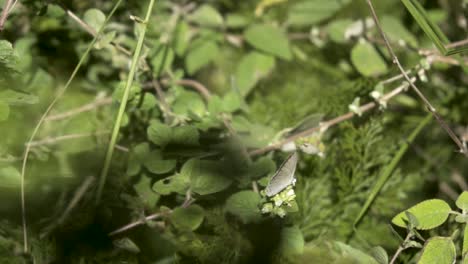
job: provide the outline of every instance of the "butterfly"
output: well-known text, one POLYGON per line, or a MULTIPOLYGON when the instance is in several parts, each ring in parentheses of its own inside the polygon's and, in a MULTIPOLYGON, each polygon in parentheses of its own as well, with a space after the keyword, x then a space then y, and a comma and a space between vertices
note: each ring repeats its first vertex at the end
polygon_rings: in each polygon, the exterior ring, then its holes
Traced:
POLYGON ((266 196, 271 197, 277 194, 283 190, 289 185, 294 184, 295 180, 294 176, 296 167, 297 166, 298 156, 296 152, 294 152, 286 159, 271 179, 266 188, 265 191, 266 196))

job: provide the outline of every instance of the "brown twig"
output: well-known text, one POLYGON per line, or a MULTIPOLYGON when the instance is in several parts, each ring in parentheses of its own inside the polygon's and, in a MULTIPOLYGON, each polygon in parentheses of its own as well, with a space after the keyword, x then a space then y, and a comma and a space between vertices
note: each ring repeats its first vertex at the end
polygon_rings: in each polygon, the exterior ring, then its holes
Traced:
POLYGON ((128 224, 113 231, 108 234, 109 236, 113 236, 128 230, 136 227, 140 225, 144 224, 148 221, 153 220, 166 215, 167 214, 172 212, 170 211, 166 213, 160 213, 162 212, 156 213, 155 213, 144 218, 128 224))
POLYGON ((392 58, 394 63, 408 82, 413 90, 423 102, 435 118, 439 124, 446 132, 451 138, 458 147, 460 152, 468 157, 468 152, 466 148, 445 121, 438 113, 429 101, 420 90, 416 86, 411 80, 411 79, 402 66, 391 45, 380 23, 372 3, 372 0, 367 0, 368 5, 372 15, 373 19, 378 30, 379 31, 392 58))
POLYGON ((204 85, 197 81, 189 79, 183 79, 175 81, 175 84, 185 86, 191 87, 192 88, 199 92, 204 98, 207 102, 211 97, 211 94, 207 88, 204 85))
POLYGON ((108 134, 111 132, 109 131, 102 131, 100 132, 88 133, 74 134, 64 135, 52 138, 46 138, 41 140, 35 141, 30 142, 30 143, 26 145, 31 148, 32 148, 44 145, 51 145, 59 143, 63 141, 82 138, 101 135, 108 134))
POLYGON ((108 97, 104 97, 106 98, 99 98, 97 99, 93 102, 74 109, 72 109, 66 112, 57 114, 55 115, 48 116, 45 120, 46 121, 55 121, 65 119, 78 114, 85 112, 90 111, 101 106, 103 106, 108 105, 112 103, 112 98, 108 97))
POLYGON ((11 10, 11 6, 13 5, 13 0, 6 0, 6 3, 5 1, 4 6, 2 12, 0 16, 0 32, 3 31, 4 27, 4 25, 6 21, 11 10))
POLYGON ((72 199, 60 218, 59 217, 58 224, 63 224, 66 219, 72 210, 78 203, 80 201, 95 179, 93 176, 91 176, 86 178, 86 179, 76 191, 72 199))

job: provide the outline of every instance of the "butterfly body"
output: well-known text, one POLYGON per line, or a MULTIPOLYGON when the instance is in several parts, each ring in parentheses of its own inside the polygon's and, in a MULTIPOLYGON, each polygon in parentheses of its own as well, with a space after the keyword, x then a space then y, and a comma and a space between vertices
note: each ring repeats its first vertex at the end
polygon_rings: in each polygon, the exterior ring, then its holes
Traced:
POLYGON ((265 191, 266 196, 271 197, 277 194, 283 190, 289 185, 294 184, 295 180, 294 176, 296 167, 297 166, 298 156, 296 152, 294 152, 286 159, 275 174, 271 179, 266 188, 265 191))

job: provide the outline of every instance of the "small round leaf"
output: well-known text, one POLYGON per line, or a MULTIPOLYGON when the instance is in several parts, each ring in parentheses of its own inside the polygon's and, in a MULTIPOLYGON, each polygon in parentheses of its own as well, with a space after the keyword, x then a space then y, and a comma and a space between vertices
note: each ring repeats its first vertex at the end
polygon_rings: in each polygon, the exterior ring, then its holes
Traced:
MULTIPOLYGON (((430 199, 422 202, 408 209, 409 212, 416 217, 418 221, 417 226, 415 226, 416 229, 423 230, 431 229, 439 226, 443 224, 447 219, 451 210, 450 206, 444 201, 439 199, 430 199)), ((392 223, 398 226, 402 227, 406 227, 406 223, 408 222, 408 218, 404 211, 395 216, 392 220, 392 223)))

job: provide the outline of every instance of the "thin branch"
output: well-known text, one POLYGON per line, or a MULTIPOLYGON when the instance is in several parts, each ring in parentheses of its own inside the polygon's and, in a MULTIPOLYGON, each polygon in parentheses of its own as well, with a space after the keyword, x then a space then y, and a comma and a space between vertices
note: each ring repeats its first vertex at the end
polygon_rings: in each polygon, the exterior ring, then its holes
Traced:
POLYGON ((95 180, 95 177, 91 176, 86 178, 86 179, 76 191, 72 199, 60 218, 59 217, 58 224, 63 224, 66 219, 72 210, 79 202, 87 191, 91 185, 95 180))
POLYGON ((409 232, 406 237, 404 241, 403 240, 402 245, 400 245, 389 263, 390 264, 396 263, 395 262, 402 251, 406 249, 405 244, 409 242, 413 235, 409 232))
MULTIPOLYGON (((250 152, 249 155, 252 156, 258 155, 274 150, 281 148, 285 144, 292 142, 300 138, 308 136, 318 131, 327 129, 344 121, 346 121, 352 118, 356 115, 355 112, 349 112, 340 116, 327 121, 323 122, 318 126, 314 127, 293 135, 283 140, 263 148, 257 149, 250 152)), ((386 102, 407 89, 407 84, 402 84, 388 93, 383 96, 381 100, 382 102, 386 102)), ((366 104, 359 107, 359 112, 363 113, 368 111, 379 105, 378 103, 374 102, 370 102, 366 104)), ((411 81, 414 82, 415 78, 411 81)))
POLYGON ((393 60, 393 62, 398 68, 410 85, 415 93, 418 95, 435 118, 439 124, 447 133, 459 148, 459 151, 468 157, 468 152, 466 148, 458 138, 442 117, 438 114, 436 110, 429 101, 416 86, 408 75, 402 66, 391 45, 380 23, 372 3, 372 0, 367 0, 368 5, 369 7, 376 26, 381 35, 384 40, 386 46, 393 60))
POLYGON ((112 98, 108 97, 104 97, 106 98, 99 98, 95 100, 95 101, 77 108, 69 110, 69 111, 46 117, 45 121, 55 121, 65 119, 70 117, 84 112, 91 111, 94 109, 99 108, 97 107, 108 105, 112 103, 112 98))
POLYGON ((88 137, 101 135, 108 134, 111 132, 109 131, 100 131, 102 132, 88 133, 72 134, 64 135, 52 138, 47 138, 40 140, 27 143, 28 147, 32 148, 45 145, 52 145, 57 144, 63 141, 88 137))
POLYGON ((4 27, 4 25, 6 21, 11 10, 11 6, 13 6, 13 0, 6 0, 6 3, 5 1, 4 6, 2 12, 0 16, 0 32, 3 31, 4 27))
POLYGON ((156 213, 155 213, 144 218, 128 224, 113 231, 108 234, 110 236, 114 236, 118 234, 146 223, 148 221, 153 220, 166 215, 167 214, 172 212, 170 211, 166 213, 160 213, 162 212, 156 213))
POLYGON ((197 81, 189 79, 183 79, 175 81, 175 84, 185 86, 191 87, 192 88, 199 92, 204 98, 207 102, 211 97, 211 93, 210 92, 204 85, 197 81))

